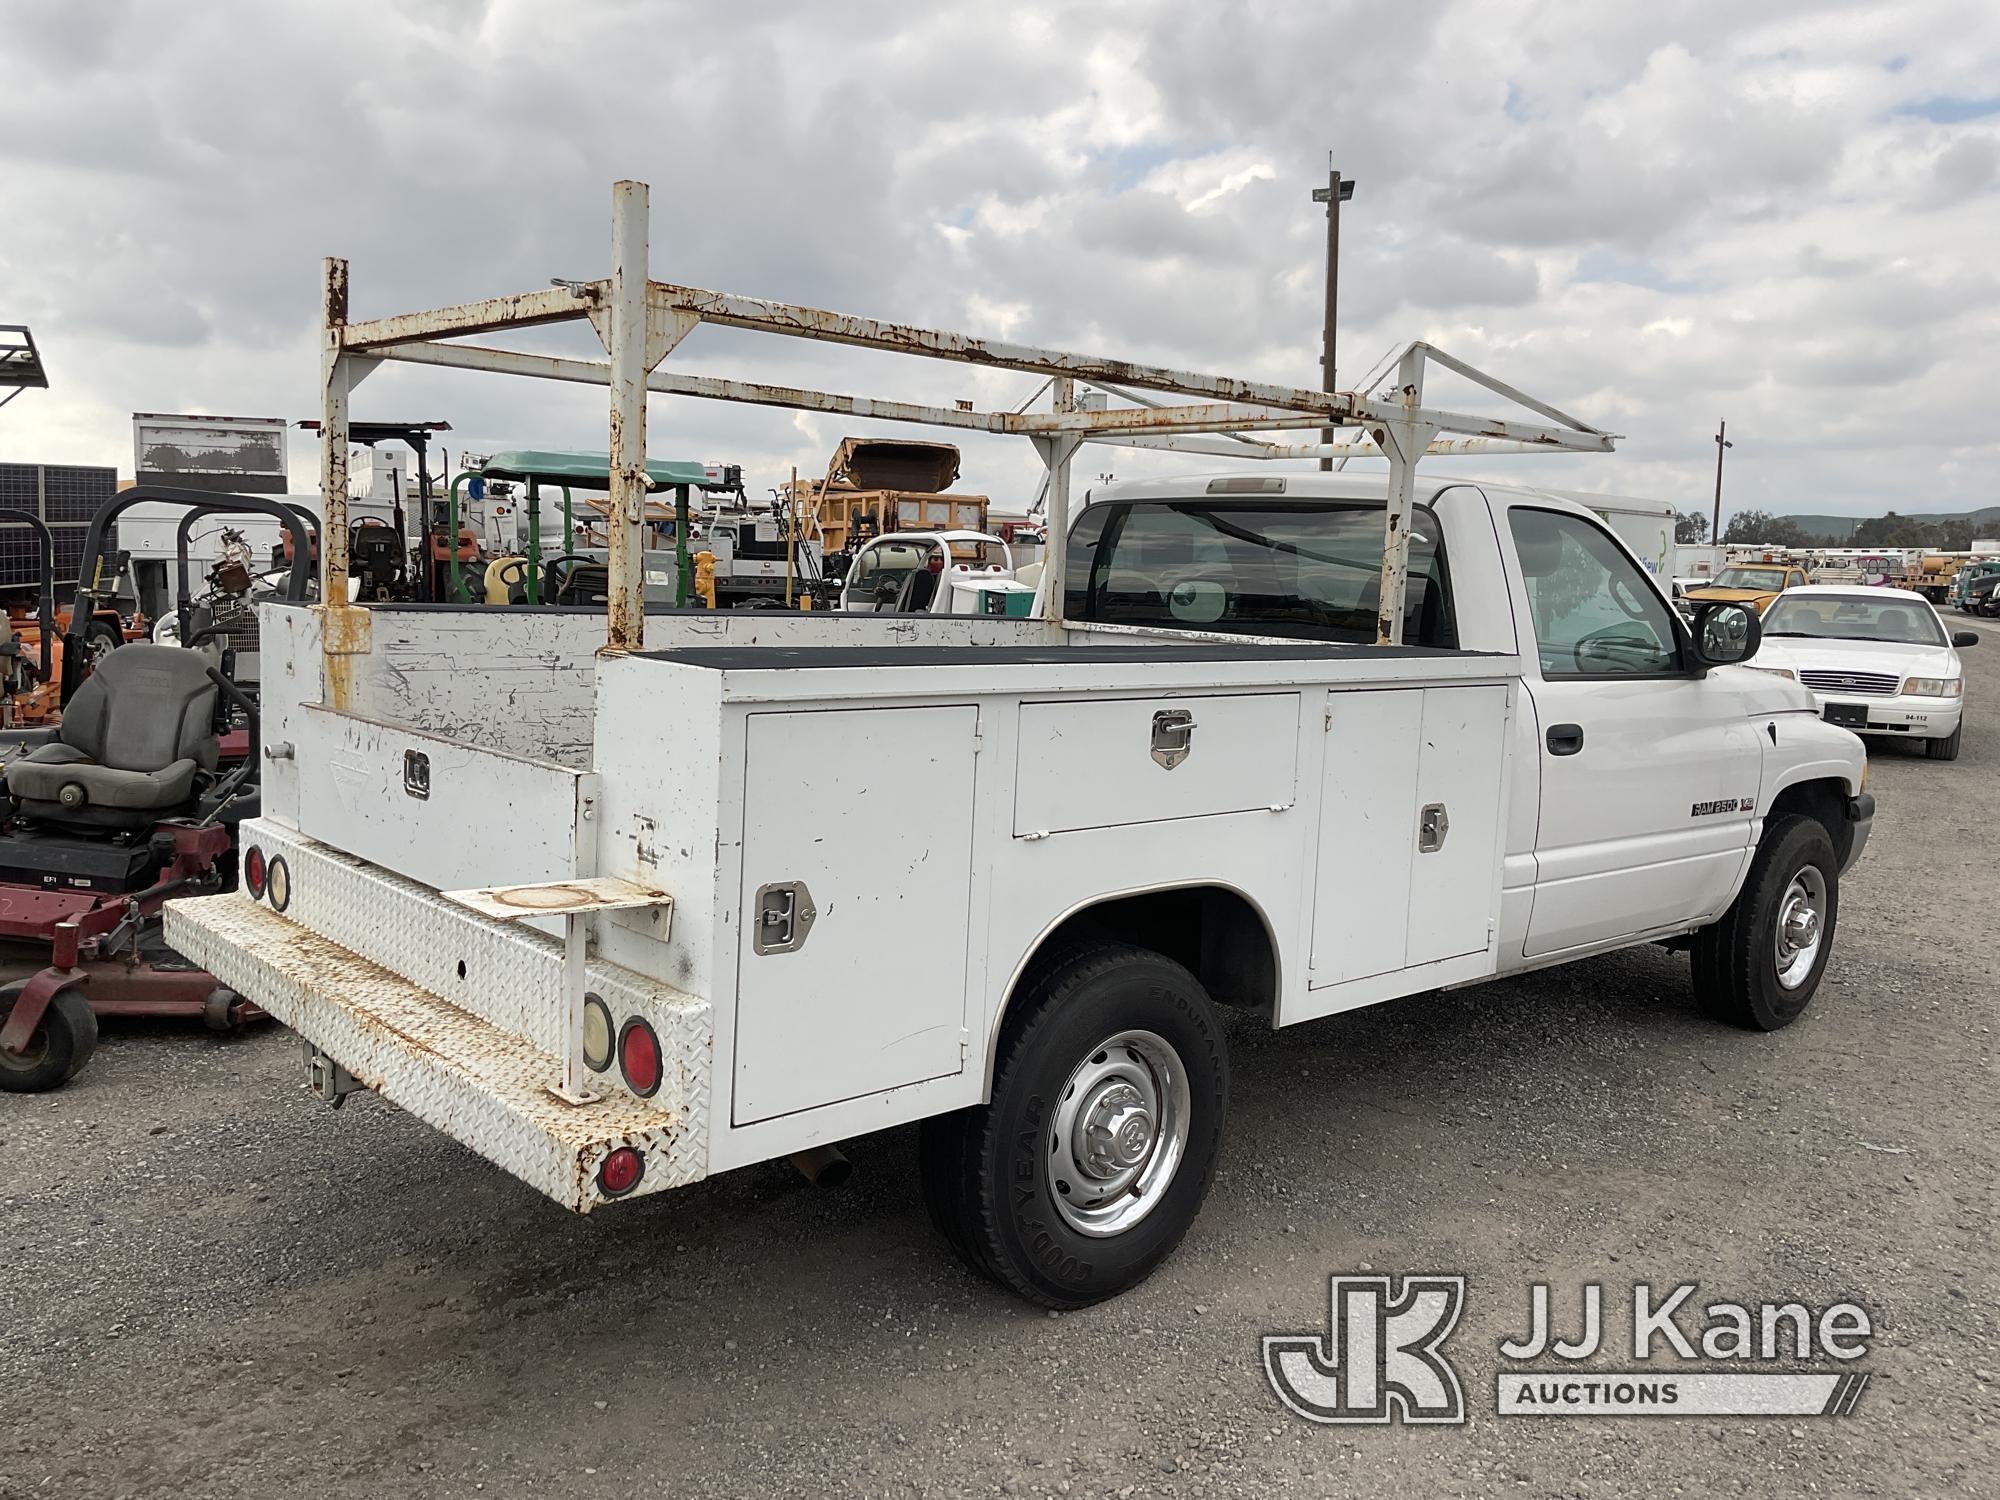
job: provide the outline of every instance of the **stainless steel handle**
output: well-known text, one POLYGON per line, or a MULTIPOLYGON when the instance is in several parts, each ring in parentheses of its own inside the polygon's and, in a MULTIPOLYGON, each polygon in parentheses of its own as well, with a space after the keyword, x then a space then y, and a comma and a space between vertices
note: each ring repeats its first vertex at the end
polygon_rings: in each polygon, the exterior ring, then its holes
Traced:
POLYGON ((1192 712, 1186 709, 1157 710, 1152 717, 1150 756, 1163 768, 1171 770, 1185 760, 1191 751, 1192 735, 1196 726, 1192 712))
POLYGON ((1442 848, 1449 831, 1449 821, 1447 809, 1443 803, 1433 803, 1422 807, 1420 818, 1418 852, 1425 853, 1436 852, 1442 848))
POLYGON ((794 881, 765 885, 757 891, 751 912, 753 951, 760 955, 793 952, 803 947, 817 914, 805 882, 794 881))

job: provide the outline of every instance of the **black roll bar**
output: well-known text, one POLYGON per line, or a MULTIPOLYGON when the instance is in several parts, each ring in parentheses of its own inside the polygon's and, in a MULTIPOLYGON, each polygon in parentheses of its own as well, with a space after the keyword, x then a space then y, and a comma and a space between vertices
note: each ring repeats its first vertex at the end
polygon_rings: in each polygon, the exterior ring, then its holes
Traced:
MULTIPOLYGON (((262 505, 252 508, 238 506, 235 502, 239 497, 227 496, 210 503, 189 506, 177 528, 176 585, 176 612, 181 645, 191 645, 189 630, 191 618, 189 556, 191 535, 194 525, 206 516, 218 514, 267 514, 262 505)), ((288 602, 301 602, 307 598, 311 577, 309 568, 305 584, 300 581, 295 540, 294 566, 287 582, 285 597, 288 602)), ((293 502, 280 502, 305 522, 310 537, 318 538, 318 519, 305 507, 293 502)))
POLYGON ((106 532, 118 516, 135 504, 151 501, 193 507, 224 507, 233 511, 268 515, 279 521, 292 534, 295 551, 287 597, 301 597, 311 574, 310 537, 297 509, 289 503, 265 497, 233 495, 174 486, 140 484, 118 493, 92 517, 79 564, 79 581, 65 642, 60 701, 66 706, 82 682, 86 657, 83 635, 92 613, 91 600, 99 595, 95 586, 102 561, 106 532))
POLYGON ((52 676, 53 651, 56 634, 54 596, 55 559, 53 534, 43 519, 34 513, 20 508, 0 506, 0 520, 11 520, 26 524, 36 535, 40 545, 41 567, 38 594, 38 618, 41 632, 39 678, 46 683, 52 676))

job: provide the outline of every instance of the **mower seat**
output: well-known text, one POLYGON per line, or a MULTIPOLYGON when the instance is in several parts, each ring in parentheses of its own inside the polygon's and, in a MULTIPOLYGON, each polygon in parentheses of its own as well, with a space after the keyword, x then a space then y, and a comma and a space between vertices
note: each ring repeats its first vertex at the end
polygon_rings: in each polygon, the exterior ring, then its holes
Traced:
POLYGON ((196 771, 216 769, 220 747, 214 731, 218 689, 207 674, 209 659, 197 651, 135 642, 108 652, 66 707, 56 741, 38 747, 5 767, 6 789, 28 815, 92 826, 137 826, 193 800, 196 771))

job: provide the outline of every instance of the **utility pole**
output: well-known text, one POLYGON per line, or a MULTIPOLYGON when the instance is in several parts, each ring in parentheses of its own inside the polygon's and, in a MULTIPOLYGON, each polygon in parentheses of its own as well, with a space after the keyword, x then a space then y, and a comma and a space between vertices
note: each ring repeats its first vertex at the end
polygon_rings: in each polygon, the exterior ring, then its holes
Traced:
POLYGON ((1720 545, 1722 537, 1720 515, 1723 460, 1726 449, 1733 447, 1733 442, 1726 439, 1726 420, 1720 422, 1714 440, 1717 445, 1717 461, 1713 520, 1710 540, 1712 545, 1720 545))
MULTIPOLYGON (((1340 205, 1352 198, 1355 182, 1343 178, 1338 170, 1332 167, 1330 154, 1327 186, 1313 189, 1313 201, 1326 204, 1327 230, 1322 368, 1322 388, 1330 393, 1335 389, 1335 354, 1337 313, 1340 205)), ((1322 442, 1334 442, 1336 428, 1322 428, 1322 442)), ((1322 471, 1331 471, 1332 457, 1321 457, 1319 466, 1322 471)))

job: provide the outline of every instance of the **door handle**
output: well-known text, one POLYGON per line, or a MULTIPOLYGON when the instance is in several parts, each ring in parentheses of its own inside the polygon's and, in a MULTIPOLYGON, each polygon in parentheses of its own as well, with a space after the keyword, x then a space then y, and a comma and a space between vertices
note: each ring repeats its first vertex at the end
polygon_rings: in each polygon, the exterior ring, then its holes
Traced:
POLYGON ((1172 709, 1155 712, 1152 717, 1150 756, 1163 768, 1171 771, 1188 757, 1196 722, 1190 710, 1172 709))
POLYGON ((1418 847, 1418 853, 1429 853, 1441 850, 1448 834, 1449 824, 1448 811, 1443 803, 1433 803, 1422 808, 1420 816, 1418 847))
POLYGON ((763 886, 756 892, 751 911, 753 951, 760 955, 794 952, 804 945, 817 913, 804 882, 794 881, 763 886))
POLYGON ((1546 732, 1546 744, 1550 753, 1559 756, 1578 754, 1584 745, 1584 732, 1582 726, 1572 723, 1552 725, 1546 732))

